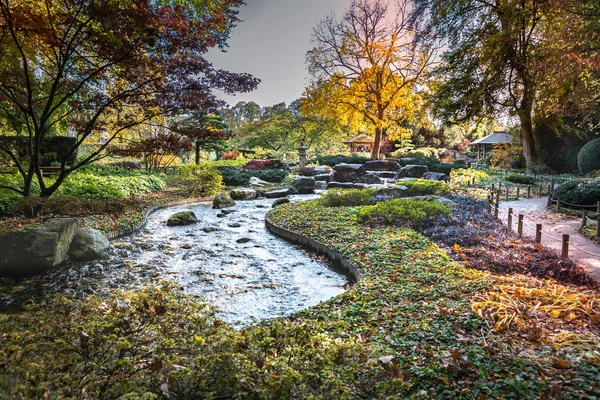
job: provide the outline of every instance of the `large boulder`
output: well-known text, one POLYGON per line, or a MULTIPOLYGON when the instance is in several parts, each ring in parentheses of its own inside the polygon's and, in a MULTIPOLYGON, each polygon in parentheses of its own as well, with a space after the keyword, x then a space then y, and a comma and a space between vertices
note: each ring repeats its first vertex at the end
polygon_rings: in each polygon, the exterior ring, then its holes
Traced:
POLYGON ((350 182, 331 182, 327 184, 327 189, 351 189, 355 188, 354 183, 350 182))
POLYGON ((249 188, 237 188, 230 191, 230 197, 234 200, 252 200, 256 198, 257 194, 256 190, 249 188))
POLYGON ((272 203, 272 208, 276 208, 278 206, 292 202, 291 201, 289 198, 285 197, 284 198, 280 198, 276 200, 272 203))
POLYGON ((381 184, 382 182, 381 178, 374 174, 368 173, 356 179, 355 183, 374 184, 381 184))
POLYGON ((388 180, 395 179, 397 172, 391 171, 371 171, 370 173, 379 177, 379 178, 388 180))
POLYGON ((315 190, 323 190, 327 189, 328 183, 329 182, 321 181, 315 181, 315 190))
POLYGON ((9 230, 0 232, 0 276, 17 278, 31 276, 45 273, 51 268, 63 262, 66 258, 74 236, 79 227, 77 219, 69 218, 52 220, 43 224, 21 230, 9 230))
POLYGON ((216 209, 221 209, 235 206, 235 202, 229 195, 225 194, 219 194, 214 198, 213 203, 213 208, 216 209))
POLYGON ((303 168, 299 168, 297 172, 299 176, 308 176, 310 177, 323 174, 329 174, 330 172, 330 168, 328 167, 305 167, 303 168))
POLYGON ((332 174, 330 173, 326 173, 328 174, 321 174, 314 176, 315 181, 317 181, 330 182, 332 178, 332 174))
POLYGON ((338 182, 353 182, 367 173, 363 165, 361 164, 339 164, 333 167, 334 170, 333 181, 338 182))
POLYGON ((249 180, 249 185, 259 187, 264 187, 269 185, 269 182, 264 181, 257 177, 250 177, 249 180))
POLYGON ((199 222, 194 212, 190 211, 182 211, 184 212, 179 212, 172 215, 166 222, 167 226, 182 226, 189 225, 199 222))
POLYGON ((273 198, 281 198, 286 197, 290 195, 297 194, 298 192, 295 188, 291 187, 288 188, 270 191, 268 191, 264 193, 264 197, 272 199, 273 198))
POLYGON ((429 172, 427 166, 417 165, 407 165, 399 170, 396 177, 399 178, 422 178, 425 173, 429 172))
POLYGON ((78 229, 74 236, 68 254, 70 259, 78 261, 91 261, 102 257, 108 251, 110 244, 107 238, 99 231, 95 229, 86 227, 78 229))
POLYGON ((299 194, 309 194, 314 193, 315 187, 315 179, 312 177, 300 176, 293 181, 292 186, 297 190, 299 194))
POLYGON ((447 182, 449 181, 449 177, 446 174, 442 173, 431 172, 427 172, 425 173, 424 173, 422 178, 426 180, 435 180, 447 182))
POLYGON ((391 160, 373 160, 365 163, 364 167, 366 171, 397 171, 402 167, 398 162, 391 160))

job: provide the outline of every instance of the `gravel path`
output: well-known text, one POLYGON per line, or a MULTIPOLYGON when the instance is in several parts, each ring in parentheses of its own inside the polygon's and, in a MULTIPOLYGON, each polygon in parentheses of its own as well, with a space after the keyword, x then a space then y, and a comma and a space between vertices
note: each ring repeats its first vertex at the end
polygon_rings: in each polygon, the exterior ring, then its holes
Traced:
POLYGON ((584 267, 596 280, 600 281, 600 244, 594 242, 582 235, 578 230, 582 219, 563 214, 558 214, 550 212, 546 209, 547 197, 533 199, 523 199, 516 201, 500 202, 499 218, 507 224, 508 208, 513 208, 513 229, 517 231, 518 214, 524 214, 524 235, 535 238, 535 224, 542 224, 542 244, 560 254, 562 247, 562 234, 570 234, 569 258, 584 267))

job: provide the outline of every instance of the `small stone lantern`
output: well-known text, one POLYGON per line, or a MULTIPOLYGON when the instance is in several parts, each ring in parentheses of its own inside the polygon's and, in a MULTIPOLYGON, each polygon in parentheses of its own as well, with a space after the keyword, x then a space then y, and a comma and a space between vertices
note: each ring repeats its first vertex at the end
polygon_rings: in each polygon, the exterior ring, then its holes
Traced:
POLYGON ((306 165, 307 154, 306 152, 307 148, 304 144, 303 141, 297 148, 298 153, 299 157, 299 167, 303 169, 306 165))

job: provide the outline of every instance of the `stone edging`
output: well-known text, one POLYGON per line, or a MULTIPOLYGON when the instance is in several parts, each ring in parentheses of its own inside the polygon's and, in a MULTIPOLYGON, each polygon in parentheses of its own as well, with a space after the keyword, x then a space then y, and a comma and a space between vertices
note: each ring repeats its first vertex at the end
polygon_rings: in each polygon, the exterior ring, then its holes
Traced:
POLYGON ((329 248, 320 242, 297 233, 286 229, 279 226, 270 221, 269 222, 268 213, 265 219, 265 227, 272 233, 288 241, 315 252, 326 255, 330 261, 337 265, 341 266, 346 274, 353 279, 354 283, 360 281, 360 273, 356 265, 336 251, 329 248))
POLYGON ((144 219, 135 225, 131 225, 123 229, 118 230, 109 232, 105 235, 109 240, 113 240, 127 236, 132 234, 144 228, 148 221, 148 217, 155 212, 161 209, 183 205, 193 204, 197 204, 206 203, 205 197, 201 199, 195 198, 197 199, 189 199, 173 201, 151 206, 146 212, 144 219))

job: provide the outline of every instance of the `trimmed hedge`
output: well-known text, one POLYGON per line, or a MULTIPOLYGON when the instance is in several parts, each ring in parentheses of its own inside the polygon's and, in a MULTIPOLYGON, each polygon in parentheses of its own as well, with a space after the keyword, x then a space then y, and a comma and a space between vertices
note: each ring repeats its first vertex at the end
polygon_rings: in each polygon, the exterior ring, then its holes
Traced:
POLYGON ((585 146, 584 145, 581 149, 578 155, 578 166, 581 174, 585 175, 591 172, 596 170, 600 170, 600 138, 588 142, 585 146))
POLYGON ((516 174, 510 174, 505 177, 505 181, 506 180, 513 183, 521 184, 525 184, 530 185, 528 184, 533 184, 537 181, 536 180, 535 178, 524 175, 516 174))
POLYGON ((597 204, 600 199, 600 179, 594 180, 573 180, 559 185, 554 191, 551 197, 555 200, 558 198, 563 202, 574 204, 581 206, 589 206, 597 204))
POLYGON ((339 155, 335 155, 331 156, 319 156, 308 161, 309 164, 315 164, 333 166, 344 163, 349 164, 363 164, 370 160, 369 157, 354 155, 349 156, 339 155))
POLYGON ((424 200, 400 199, 381 202, 371 206, 367 206, 360 209, 355 214, 358 221, 363 223, 367 223, 371 222, 402 226, 418 226, 431 219, 442 215, 446 215, 450 213, 451 209, 445 205, 424 200))
POLYGON ((411 165, 422 165, 427 166, 429 171, 432 172, 443 173, 450 176, 451 171, 455 169, 464 168, 464 163, 459 162, 455 163, 443 163, 438 160, 434 158, 424 158, 419 157, 412 159, 400 159, 399 161, 402 166, 411 165))

